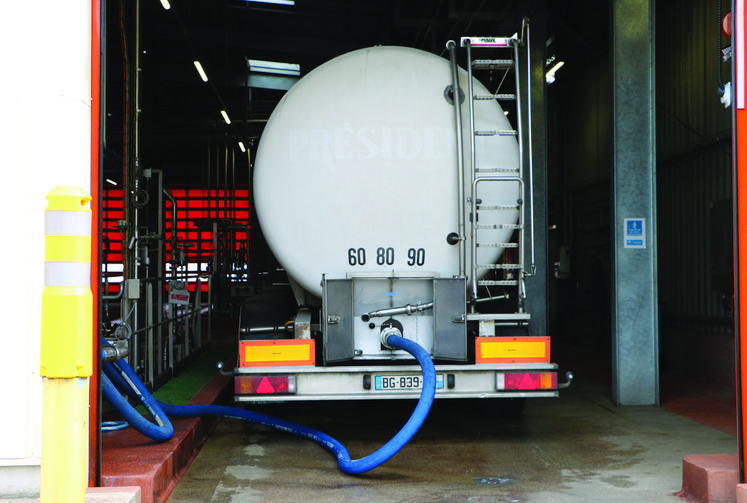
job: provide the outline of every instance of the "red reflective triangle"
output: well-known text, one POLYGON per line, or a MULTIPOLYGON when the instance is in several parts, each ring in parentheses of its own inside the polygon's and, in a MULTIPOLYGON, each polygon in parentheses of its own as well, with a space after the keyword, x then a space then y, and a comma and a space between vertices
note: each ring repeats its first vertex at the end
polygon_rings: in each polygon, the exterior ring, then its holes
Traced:
POLYGON ((268 377, 266 376, 265 375, 256 390, 257 393, 274 393, 275 391, 268 377))
POLYGON ((529 390, 537 388, 535 381, 532 374, 526 373, 521 380, 519 384, 519 390, 529 390))

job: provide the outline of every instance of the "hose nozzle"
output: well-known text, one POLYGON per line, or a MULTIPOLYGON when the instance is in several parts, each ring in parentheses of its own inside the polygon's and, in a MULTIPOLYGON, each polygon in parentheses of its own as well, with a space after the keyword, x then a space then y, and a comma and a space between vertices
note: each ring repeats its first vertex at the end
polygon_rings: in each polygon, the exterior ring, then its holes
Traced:
POLYGON ((388 349, 396 349, 390 345, 388 341, 389 337, 394 336, 402 337, 402 333, 398 327, 394 326, 390 326, 383 329, 380 334, 381 340, 382 345, 388 349))
POLYGON ((393 336, 403 338, 404 328, 401 322, 395 319, 391 318, 383 323, 382 323, 380 331, 380 340, 382 345, 387 349, 392 350, 397 348, 392 344, 389 343, 389 338, 393 336))

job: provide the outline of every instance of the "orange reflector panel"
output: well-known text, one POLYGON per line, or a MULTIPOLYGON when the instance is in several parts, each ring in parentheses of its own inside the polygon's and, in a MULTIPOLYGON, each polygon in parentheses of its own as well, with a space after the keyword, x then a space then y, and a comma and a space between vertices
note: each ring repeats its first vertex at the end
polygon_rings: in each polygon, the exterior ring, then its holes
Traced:
POLYGON ((303 339, 301 340, 262 340, 240 341, 240 367, 282 366, 315 365, 315 341, 311 339, 303 339))
POLYGON ((528 372, 524 373, 497 373, 496 386, 498 390, 544 390, 557 388, 557 374, 554 372, 528 372))
POLYGON ((296 392, 296 376, 282 376, 278 375, 266 376, 240 376, 235 376, 234 383, 234 388, 235 394, 292 394, 296 392))
POLYGON ((475 341, 476 363, 524 363, 533 362, 550 363, 550 337, 477 337, 475 341))

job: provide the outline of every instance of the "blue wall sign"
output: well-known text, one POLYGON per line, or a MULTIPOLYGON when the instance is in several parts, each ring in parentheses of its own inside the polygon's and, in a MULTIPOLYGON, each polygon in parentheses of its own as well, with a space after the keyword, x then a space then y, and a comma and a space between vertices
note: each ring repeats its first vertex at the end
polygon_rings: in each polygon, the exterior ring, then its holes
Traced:
POLYGON ((646 242, 645 219, 641 218, 624 218, 624 248, 646 248, 646 242))

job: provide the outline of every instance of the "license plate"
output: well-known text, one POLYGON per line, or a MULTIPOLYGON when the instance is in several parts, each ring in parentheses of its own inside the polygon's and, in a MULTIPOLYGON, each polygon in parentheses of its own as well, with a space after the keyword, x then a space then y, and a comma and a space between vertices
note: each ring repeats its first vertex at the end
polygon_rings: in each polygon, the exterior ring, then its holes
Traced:
MULTIPOLYGON (((422 375, 377 375, 374 380, 375 384, 375 390, 381 391, 404 390, 420 390, 423 386, 423 379, 422 375)), ((444 378, 442 374, 437 374, 436 379, 436 389, 443 389, 444 378)))

